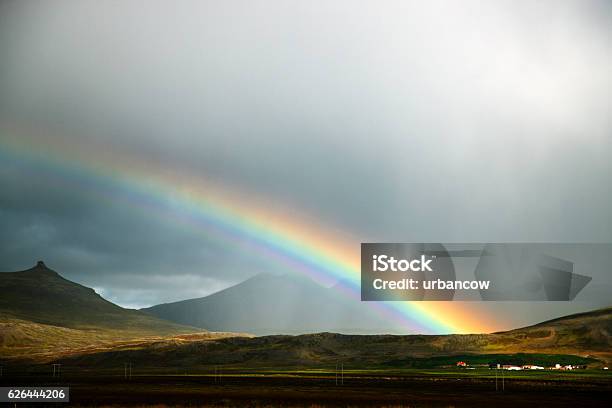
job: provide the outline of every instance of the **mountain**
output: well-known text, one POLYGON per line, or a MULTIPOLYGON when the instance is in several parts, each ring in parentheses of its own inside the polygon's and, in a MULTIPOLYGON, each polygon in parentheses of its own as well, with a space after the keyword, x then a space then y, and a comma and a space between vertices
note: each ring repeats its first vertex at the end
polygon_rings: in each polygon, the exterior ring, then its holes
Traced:
POLYGON ((106 300, 99 295, 92 289, 67 280, 62 277, 56 272, 50 269, 42 262, 38 262, 33 268, 24 271, 0 273, 0 315, 45 324, 76 329, 106 328, 113 329, 125 329, 164 334, 174 333, 187 329, 176 324, 158 319, 137 310, 125 309, 106 300))
POLYGON ((344 332, 377 331, 389 331, 383 320, 365 305, 336 290, 323 287, 308 279, 287 275, 260 274, 234 286, 205 297, 158 305, 140 310, 157 317, 181 324, 194 326, 216 331, 242 331, 261 335, 266 334, 317 332, 334 330, 344 332))
POLYGON ((468 361, 471 365, 492 363, 513 364, 534 364, 553 367, 556 363, 599 367, 612 363, 612 308, 577 315, 569 316, 529 327, 491 334, 446 335, 350 335, 331 333, 319 333, 294 336, 286 335, 275 335, 250 338, 244 337, 234 337, 177 344, 169 341, 111 352, 77 355, 65 359, 63 363, 79 366, 112 366, 126 360, 132 361, 143 369, 167 369, 173 367, 186 367, 208 373, 207 367, 219 365, 236 368, 274 367, 279 368, 302 367, 333 367, 339 362, 350 368, 368 368, 435 367, 453 365, 458 361, 468 361))
POLYGON ((52 352, 84 346, 146 336, 165 336, 183 333, 191 333, 202 330, 162 320, 136 310, 125 309, 104 299, 92 289, 67 280, 40 261, 32 269, 16 272, 0 272, 0 358, 4 355, 52 352))

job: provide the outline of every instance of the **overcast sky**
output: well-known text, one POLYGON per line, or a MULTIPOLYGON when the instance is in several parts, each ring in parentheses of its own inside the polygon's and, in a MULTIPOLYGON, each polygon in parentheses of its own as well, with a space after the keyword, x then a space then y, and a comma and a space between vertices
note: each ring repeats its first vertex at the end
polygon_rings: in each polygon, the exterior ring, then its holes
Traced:
MULTIPOLYGON (((230 190, 250 194, 354 237, 354 242, 498 242, 511 241, 612 242, 612 114, 612 5, 606 1, 397 1, 4 1, 0 2, 0 125, 19 128, 50 129, 80 146, 86 160, 96 161, 95 144, 144 162, 209 179, 230 190)), ((100 201, 92 190, 63 183, 43 166, 5 158, 0 168, 0 270, 26 269, 40 258, 71 279, 93 287, 120 305, 137 307, 208 294, 260 272, 284 272, 284 267, 240 248, 224 246, 200 233, 175 227, 171 220, 126 210, 120 198, 100 201)), ((543 306, 543 316, 575 306, 543 306)), ((591 300, 600 306, 610 302, 605 291, 591 300)), ((610 270, 594 277, 609 283, 610 270)))

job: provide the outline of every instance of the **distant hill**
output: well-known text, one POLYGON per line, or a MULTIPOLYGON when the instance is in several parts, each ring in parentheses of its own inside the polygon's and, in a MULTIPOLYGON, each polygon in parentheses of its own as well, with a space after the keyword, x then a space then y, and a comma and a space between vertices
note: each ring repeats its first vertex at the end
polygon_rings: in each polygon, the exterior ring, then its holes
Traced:
POLYGON ((361 328, 365 331, 388 331, 385 321, 364 304, 357 302, 336 290, 323 287, 308 279, 287 275, 260 274, 234 286, 205 297, 158 305, 140 310, 157 317, 181 324, 194 326, 216 331, 242 331, 261 335, 266 334, 289 334, 309 332, 336 331, 359 333, 361 328))
POLYGON ((449 335, 349 335, 330 333, 320 333, 295 336, 277 335, 248 338, 226 338, 177 344, 167 341, 141 347, 132 347, 128 350, 78 355, 65 359, 66 364, 89 366, 111 366, 125 360, 134 361, 140 367, 149 369, 179 367, 200 368, 205 371, 207 366, 218 365, 233 367, 332 367, 339 362, 350 368, 393 368, 453 366, 459 359, 473 365, 494 363, 511 364, 532 364, 551 366, 557 363, 599 367, 612 361, 612 338, 611 334, 612 308, 570 316, 526 328, 491 334, 449 335))
POLYGON ((605 308, 589 312, 579 313, 558 318, 527 327, 508 331, 500 334, 506 337, 511 337, 528 340, 532 349, 538 348, 552 350, 584 350, 607 351, 612 352, 612 308, 605 308))
POLYGON ((92 289, 67 280, 41 262, 32 268, 17 272, 0 272, 0 358, 17 354, 45 353, 125 339, 150 336, 166 336, 184 333, 192 333, 203 330, 181 325, 160 319, 136 310, 125 309, 104 299, 92 289))

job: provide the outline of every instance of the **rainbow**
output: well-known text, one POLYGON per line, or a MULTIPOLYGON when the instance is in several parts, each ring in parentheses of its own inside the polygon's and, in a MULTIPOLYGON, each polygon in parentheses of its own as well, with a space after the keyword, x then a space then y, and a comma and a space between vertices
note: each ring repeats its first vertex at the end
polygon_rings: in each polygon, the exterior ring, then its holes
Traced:
MULTIPOLYGON (((24 136, 11 129, 2 128, 0 135, 0 160, 18 162, 29 168, 41 168, 72 188, 76 185, 111 201, 120 199, 138 211, 146 211, 171 220, 173 224, 178 224, 230 245, 238 245, 279 262, 317 281, 327 283, 341 282, 336 287, 343 293, 354 298, 360 298, 360 270, 359 241, 317 225, 317 221, 294 214, 287 215, 279 208, 269 209, 269 204, 252 194, 241 194, 190 174, 175 173, 173 169, 159 168, 124 152, 109 150, 109 146, 96 146, 89 140, 86 146, 57 136, 41 135, 37 138, 24 136), (85 162, 84 157, 94 159, 85 162)), ((405 328, 407 332, 431 334, 488 332, 491 327, 487 317, 471 309, 465 302, 369 302, 383 317, 405 328)))

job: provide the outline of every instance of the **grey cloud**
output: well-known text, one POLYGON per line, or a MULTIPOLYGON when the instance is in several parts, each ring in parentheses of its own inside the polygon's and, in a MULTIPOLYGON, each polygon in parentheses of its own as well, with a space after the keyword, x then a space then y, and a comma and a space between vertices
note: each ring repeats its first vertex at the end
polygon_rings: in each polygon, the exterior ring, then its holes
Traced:
MULTIPOLYGON (((286 2, 282 1, 176 2, 52 2, 6 1, 0 8, 0 121, 32 123, 72 135, 86 145, 89 138, 124 148, 160 165, 203 175, 238 190, 256 194, 346 231, 358 241, 612 241, 611 123, 608 99, 612 90, 611 9, 609 1, 477 2, 286 2)), ((104 288, 104 276, 114 279, 124 272, 162 275, 173 268, 193 276, 229 283, 257 272, 281 267, 156 220, 129 214, 97 202, 95 198, 66 188, 52 191, 39 186, 49 180, 34 168, 24 184, 17 181, 18 166, 3 172, 0 218, 13 232, 1 232, 3 270, 41 253, 53 257, 74 277, 104 288)), ((138 305, 138 295, 127 293, 141 285, 112 283, 116 300, 138 305)), ((144 303, 170 298, 154 280, 144 303)))

